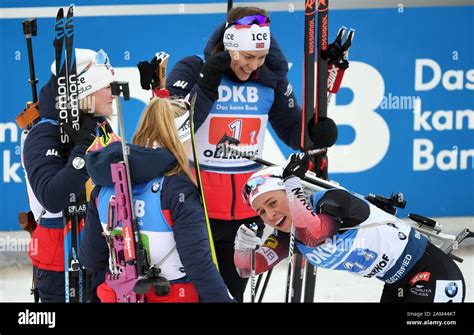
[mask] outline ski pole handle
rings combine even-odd
[[[119,81],[115,81],[110,84],[111,88],[112,95],[119,97],[123,94],[124,100],[129,100],[130,98],[129,87],[129,83],[127,82]]]

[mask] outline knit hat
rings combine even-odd
[[[238,19],[234,22],[227,23],[223,38],[223,45],[227,50],[236,51],[257,51],[270,49],[271,38],[269,25],[270,21],[267,16],[260,14],[256,14],[243,17]]]

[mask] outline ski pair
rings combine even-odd
[[[66,162],[71,148],[70,139],[63,127],[64,123],[76,130],[80,129],[77,76],[74,43],[74,4],[68,8],[66,18],[61,7],[56,15],[54,46],[55,50],[56,76],[58,99],[57,105],[59,110],[59,126],[61,149],[61,158]],[[64,222],[64,251],[65,273],[65,302],[89,302],[91,298],[90,277],[85,268],[79,263],[78,254],[82,231],[84,227],[87,206],[85,189],[79,194],[70,194],[69,204],[63,212]]]
[[[342,40],[347,28],[341,27],[334,42],[328,45],[329,9],[329,0],[305,0],[304,52],[303,97],[301,150],[306,151],[313,146],[307,132],[307,124],[313,116],[315,124],[322,118],[327,118],[327,106],[332,94],[338,92],[345,70],[349,67],[348,52],[354,36],[352,28],[343,44]],[[297,253],[294,256],[294,262],[290,262],[288,266],[288,276],[293,278],[287,280],[286,302],[300,302],[304,282],[304,302],[314,302],[314,297],[317,269],[310,263],[306,263],[301,254]],[[328,160],[326,155],[318,155],[313,161],[313,170],[317,176],[324,179],[328,179]],[[315,48],[315,30],[316,10],[317,12],[317,44]],[[294,253],[294,242],[290,247],[290,255]],[[315,67],[315,59],[317,64],[317,75],[314,79]],[[315,97],[315,80],[317,92]]]
[[[305,151],[312,146],[312,142],[307,131],[307,124],[314,115],[314,122],[317,123],[320,117],[326,117],[327,113],[327,74],[328,64],[321,56],[327,52],[328,44],[327,40],[328,28],[329,0],[305,0],[304,47],[303,99],[302,114],[301,147],[301,151]],[[300,302],[303,288],[303,279],[305,283],[304,302],[313,302],[314,296],[316,277],[316,268],[312,265],[306,262],[300,253],[294,253],[294,243],[290,243],[289,250],[290,260],[288,264],[286,294],[285,302]],[[327,177],[327,156],[313,160],[313,169],[318,176]],[[294,240],[294,235],[295,231],[292,227],[290,241]],[[315,60],[317,63],[317,75],[315,79]],[[315,97],[315,83],[316,82],[317,94]],[[317,25],[317,36],[315,36],[315,28]]]

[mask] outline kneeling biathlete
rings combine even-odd
[[[345,190],[333,189],[317,192],[312,195],[312,205],[304,191],[301,182],[310,161],[293,154],[290,161],[284,169],[275,166],[258,171],[249,178],[242,191],[246,203],[255,209],[264,222],[276,230],[264,243],[248,226],[241,225],[236,235],[234,261],[239,275],[247,278],[250,274],[252,249],[262,245],[256,252],[255,274],[267,271],[289,255],[290,232],[294,224],[295,232],[295,244],[299,252],[313,265],[329,269],[347,271],[359,276],[370,278],[375,277],[385,282],[380,302],[463,302],[465,297],[465,284],[462,273],[452,259],[429,241],[425,236],[404,222]],[[300,160],[295,170],[295,160]]]

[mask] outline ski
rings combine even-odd
[[[318,21],[317,26],[317,45],[316,60],[317,64],[316,71],[316,87],[317,91],[316,96],[316,105],[314,111],[315,122],[317,123],[320,117],[327,117],[327,94],[328,72],[328,65],[327,61],[323,56],[327,53],[328,45],[328,30],[329,0],[319,0],[317,10],[318,14],[317,17]],[[315,289],[317,269],[313,265],[308,262],[305,274],[305,283],[304,302],[313,302]],[[328,175],[328,160],[326,155],[316,158],[314,169],[315,173],[323,179],[327,179]]]
[[[318,9],[318,20],[319,18],[319,7],[317,8],[316,0],[306,0],[305,5],[304,43],[304,61],[303,84],[302,128],[301,134],[301,147],[303,152],[310,147],[312,143],[308,135],[306,127],[308,122],[314,116],[317,121],[317,114],[315,114],[315,71],[316,51],[315,44],[316,12]],[[303,288],[303,281],[305,278],[305,303],[308,300],[307,295],[314,295],[314,290],[316,275],[314,267],[310,264],[306,264],[307,269],[305,274],[305,262],[302,255],[297,253],[294,258],[292,280],[292,293],[291,302],[301,302],[301,296]],[[319,35],[318,37],[318,47],[319,45]],[[318,24],[318,33],[320,27]]]
[[[55,51],[59,114],[61,151],[61,156],[66,162],[70,149],[70,139],[61,125],[67,124],[76,130],[80,129],[79,109],[77,89],[75,52],[73,43],[74,33],[73,17],[75,12],[72,4],[68,9],[66,17],[62,8],[58,12],[55,27],[55,39],[54,43]],[[64,223],[64,250],[65,272],[65,302],[83,302],[90,299],[89,294],[85,295],[85,288],[86,270],[79,264],[78,254],[81,231],[85,224],[86,207],[85,190],[79,195],[71,194],[68,207],[63,211]]]

